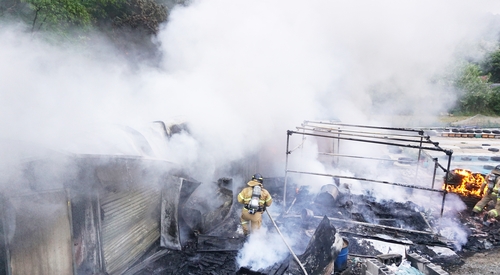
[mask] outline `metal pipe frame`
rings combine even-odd
[[[360,180],[364,181],[380,183],[390,185],[405,187],[429,191],[431,192],[444,193],[444,190],[440,190],[423,187],[413,185],[409,185],[405,184],[378,180],[355,177],[337,175],[307,172],[296,171],[292,170],[287,170],[287,172],[292,173],[304,174],[322,176],[340,178],[345,179]]]
[[[320,152],[318,154],[322,155],[335,156],[340,157],[353,158],[368,159],[373,160],[390,161],[396,161],[398,160],[383,158],[366,157],[360,156],[346,155],[330,153]]]
[[[433,172],[432,183],[431,188],[435,189],[434,188],[434,187],[436,175],[437,168],[439,167],[438,159],[437,158],[433,158],[434,164],[434,168]]]
[[[359,128],[379,129],[386,130],[400,131],[413,132],[423,133],[423,130],[418,130],[410,128],[402,128],[388,127],[378,126],[358,125],[354,124],[336,123],[331,122],[315,121],[309,121],[307,120],[303,122],[306,123],[311,123],[324,124],[338,126],[358,127]]]
[[[447,194],[449,174],[451,164],[452,154],[447,154],[448,156],[448,160],[447,167],[446,171],[444,184],[445,184],[444,192],[442,201],[441,214],[441,218],[443,215],[443,213],[446,196]]]
[[[402,134],[394,132],[385,132],[387,133],[368,131],[363,131],[348,129],[333,128],[327,127],[310,126],[306,125],[306,126],[302,125],[302,127],[295,127],[298,128],[304,128],[308,130],[315,131],[328,132],[335,133],[339,132],[354,133],[375,134],[373,135],[386,135],[390,134],[391,136],[406,137],[420,137],[423,135],[416,134],[418,135],[412,134]],[[325,131],[320,131],[323,130]]]
[[[351,138],[337,137],[330,136],[310,133],[305,133],[294,131],[288,130],[288,135],[295,134],[293,133],[304,135],[320,137],[329,138],[336,138],[341,140],[345,140],[363,142],[379,144],[384,145],[399,146],[409,148],[417,149],[421,149],[433,151],[448,152],[453,152],[450,150],[433,147],[423,147],[415,145],[409,145],[387,142],[376,141],[372,140],[360,139]],[[417,141],[415,142],[419,142],[421,141]]]
[[[431,141],[429,136],[424,136],[424,131],[415,129],[371,126],[366,126],[349,124],[314,121],[304,121],[301,127],[296,127],[303,132],[287,130],[286,160],[283,204],[283,213],[286,213],[286,189],[288,173],[297,173],[341,178],[367,181],[398,186],[435,192],[443,193],[443,198],[441,208],[441,217],[443,214],[447,191],[448,182],[445,179],[445,186],[444,190],[438,190],[434,189],[434,184],[437,167],[439,167],[446,173],[445,178],[448,179],[449,172],[453,150],[445,149],[441,148],[438,142]],[[336,175],[307,172],[288,170],[288,156],[291,152],[289,148],[291,134],[299,134],[303,136],[309,136],[338,139],[337,149],[340,153],[340,141],[344,140],[377,144],[381,145],[398,146],[406,148],[418,149],[418,155],[416,173],[416,177],[418,174],[418,163],[423,150],[436,151],[445,153],[448,157],[447,169],[440,165],[437,158],[433,159],[435,163],[432,188],[428,188],[391,182],[369,179]],[[419,139],[390,138],[387,133],[378,133],[348,130],[341,129],[342,126],[360,128],[375,129],[416,133],[418,135],[407,135],[392,133],[391,136],[408,137],[414,137]],[[304,126],[312,127],[310,123],[335,126],[335,128],[318,127],[311,129]],[[358,156],[345,156],[338,154],[334,154],[322,153],[326,155],[342,156],[344,157],[363,158]],[[410,144],[395,143],[390,141],[409,142]],[[328,130],[328,132],[317,130],[318,128]],[[433,145],[432,147],[426,146],[424,148],[423,144]],[[355,136],[360,138],[344,137],[346,136]],[[378,136],[370,136],[365,134],[380,135]],[[356,135],[353,133],[360,133],[363,135]],[[418,145],[413,145],[410,143],[418,143]],[[375,140],[377,139],[382,139],[385,141]]]
[[[422,136],[420,139],[420,147],[418,152],[417,161],[416,169],[415,174],[415,180],[418,176],[418,173],[420,160],[422,152],[422,148],[423,138]]]
[[[286,209],[286,192],[288,173],[288,160],[289,156],[291,153],[291,151],[289,151],[289,145],[290,137],[292,133],[289,131],[287,131],[286,153],[285,168],[285,174],[284,185],[283,208],[283,213],[285,213]]]
[[[369,138],[376,139],[391,140],[405,142],[415,142],[417,143],[419,142],[428,143],[430,144],[434,142],[427,140],[424,142],[423,140],[423,136],[405,135],[390,134],[391,138],[386,132],[385,134],[381,133],[366,132],[354,131],[343,130],[327,131],[319,131],[316,129],[309,129],[302,127],[295,127],[299,130],[303,130],[303,132],[306,130],[312,132],[317,132],[327,134],[331,134],[332,136],[336,134],[339,136],[341,135],[348,136],[353,136]],[[394,138],[396,137],[405,137],[414,138],[416,139],[400,138]]]

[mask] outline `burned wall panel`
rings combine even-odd
[[[77,195],[71,199],[72,224],[73,230],[73,243],[74,263],[77,275],[90,274],[96,274],[102,270],[102,265],[100,259],[100,254],[98,224],[99,213],[97,210],[97,197]]]
[[[181,191],[183,179],[176,179],[178,180],[173,180],[168,183],[168,188],[163,188],[161,196],[161,241],[160,245],[167,248],[179,250],[181,249],[181,244],[180,235],[178,206],[179,204],[179,196]]]
[[[191,181],[183,178],[169,177],[166,180],[162,190],[161,207],[161,246],[170,249],[181,250],[183,234],[184,234],[188,231],[196,230],[201,224],[201,213],[196,211],[188,211],[189,213],[184,212],[184,219],[179,210],[184,209],[186,202],[195,189],[200,185],[200,182]]]
[[[63,191],[39,193],[34,195],[18,196],[20,197],[10,198],[15,212],[15,232],[12,240],[8,243],[10,255],[10,268],[13,275],[42,275],[65,274],[74,274],[73,267],[73,261],[71,241],[71,229],[68,208],[67,194]]]
[[[103,195],[100,200],[102,213],[101,232],[102,249],[105,271],[111,275],[120,273],[128,268],[143,255],[146,250],[156,241],[158,240],[160,235],[159,228],[159,218],[155,213],[160,204],[160,193],[158,189],[150,188],[145,188],[127,191],[115,192],[109,192]]]

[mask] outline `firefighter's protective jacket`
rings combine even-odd
[[[262,188],[261,194],[259,200],[259,206],[262,208],[271,206],[272,202],[272,198],[270,194],[267,190],[263,188],[261,183],[255,180],[252,180],[247,183],[248,187],[246,187],[239,193],[238,198],[238,202],[242,204],[247,205],[250,201],[252,197],[253,189],[254,186],[260,185]]]
[[[493,201],[497,202],[498,198],[497,196],[498,194],[498,190],[499,186],[498,182],[500,178],[500,177],[497,177],[494,183],[491,177],[491,175],[488,175],[486,181],[484,181],[480,189],[480,194],[484,194],[482,193],[487,185],[487,193],[486,191],[480,201],[477,202],[473,209],[473,212],[478,213],[482,212],[485,207],[491,202],[489,201]]]
[[[486,186],[487,188],[487,192],[495,196],[498,196],[500,185],[499,183],[500,177],[499,175],[493,175],[497,177],[493,180],[488,179],[483,182],[480,189],[480,194],[482,194],[485,188]],[[494,176],[490,174],[488,177]]]
[[[500,215],[500,196],[499,198],[498,195],[500,188],[500,176],[497,176],[495,183],[495,185],[492,191],[492,195],[493,193],[497,198],[496,204],[494,209],[493,209],[488,212],[488,216],[498,218]]]

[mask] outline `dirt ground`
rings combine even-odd
[[[453,270],[449,270],[451,275],[479,275],[500,274],[500,247],[497,247],[488,251],[482,252],[477,253],[466,256],[465,255],[463,259],[465,263],[461,266]]]

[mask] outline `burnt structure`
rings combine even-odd
[[[111,275],[154,274],[303,274],[301,267],[291,254],[273,265],[261,270],[238,265],[236,258],[245,241],[242,235],[238,233],[240,205],[234,202],[239,185],[230,178],[222,178],[212,183],[201,183],[185,174],[174,163],[147,157],[100,155],[58,155],[51,158],[41,158],[23,162],[22,174],[14,184],[20,188],[13,193],[5,193],[0,199],[2,221],[0,247],[0,275],[22,274],[107,274]],[[443,212],[447,190],[434,185],[438,168],[448,174],[452,152],[441,148],[420,130],[350,125],[336,123],[307,121],[300,127],[287,133],[287,165],[284,177],[264,178],[264,184],[271,193],[275,202],[271,208],[278,224],[291,237],[299,241],[292,247],[309,274],[318,274],[330,268],[338,273],[351,271],[357,274],[352,264],[341,270],[334,270],[331,248],[336,232],[348,241],[351,254],[373,258],[388,253],[371,246],[367,238],[404,246],[409,252],[430,255],[429,245],[453,249],[455,245],[435,231],[432,217],[421,207],[411,202],[402,203],[389,200],[379,201],[368,192],[359,195],[350,191],[348,181],[357,181],[371,185],[388,185],[410,190],[418,190],[442,195],[441,216]],[[409,182],[386,181],[359,175],[350,176],[292,169],[288,166],[288,157],[294,152],[289,146],[291,136],[320,138],[321,161],[339,168],[345,159],[377,160],[379,169],[403,168],[412,175]],[[341,146],[349,143],[364,143],[385,146],[396,158],[344,154]],[[323,184],[318,194],[290,174],[326,177],[332,180],[331,184]],[[488,243],[479,232],[466,247],[479,250],[489,245],[497,245],[495,231],[488,231]],[[443,153],[449,160],[444,166],[426,154],[427,150]],[[398,261],[398,257],[381,256],[378,262]],[[274,230],[268,219],[263,219],[270,231]],[[414,154],[401,154],[406,150],[413,150]],[[429,181],[414,182],[421,177]],[[167,136],[177,133],[167,131]]]
[[[4,141],[1,145],[7,148],[14,148],[12,155],[20,157],[12,162],[9,182],[2,182],[3,191],[0,195],[0,273],[8,275],[97,274],[124,274],[158,249],[178,251],[192,243],[195,234],[205,234],[221,225],[230,213],[233,200],[232,180],[223,178],[216,182],[202,184],[186,175],[179,166],[154,155],[153,146],[141,133],[128,127],[122,127],[118,129],[133,150],[129,150],[130,154],[87,154],[52,151],[32,145],[15,146]],[[173,135],[182,132],[184,128],[176,128],[162,124],[164,133],[156,139],[165,142]],[[207,194],[207,190],[214,194],[214,200],[209,204],[194,200],[203,198],[199,194]],[[27,149],[23,153],[19,148]]]
[[[214,204],[206,205],[191,200],[202,200],[202,196],[196,195],[201,183],[182,175],[171,163],[155,160],[121,157],[97,157],[81,156],[64,159],[65,167],[60,174],[47,178],[47,170],[60,169],[59,162],[39,160],[28,163],[25,171],[27,188],[17,195],[2,198],[2,268],[4,274],[123,274],[141,259],[156,249],[161,248],[178,251],[193,243],[195,233],[201,236],[216,229],[224,223],[231,210],[233,198],[231,179],[222,179],[211,185],[218,197]],[[194,205],[202,207],[195,210]]]

